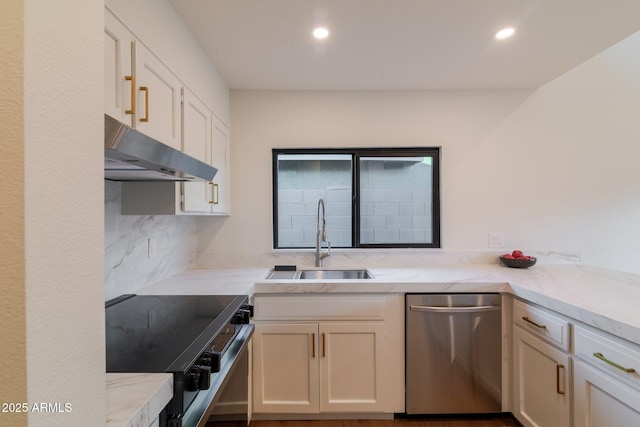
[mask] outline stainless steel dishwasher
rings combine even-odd
[[[406,294],[406,411],[408,415],[417,414],[501,413],[502,370],[501,365],[501,299],[499,294]]]

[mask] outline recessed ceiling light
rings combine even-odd
[[[499,40],[503,40],[508,38],[512,36],[515,32],[515,28],[511,27],[507,27],[495,33],[495,39]]]
[[[325,39],[329,36],[329,31],[327,28],[321,27],[316,27],[312,32],[313,37],[320,40]]]

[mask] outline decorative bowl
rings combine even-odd
[[[515,259],[505,258],[502,256],[499,257],[501,264],[507,267],[516,268],[527,268],[532,266],[536,264],[537,259],[535,257],[531,257],[531,259]]]

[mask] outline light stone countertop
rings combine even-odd
[[[195,269],[186,271],[143,288],[137,294],[194,295],[217,294],[243,294],[248,295],[272,293],[364,293],[379,292],[383,293],[476,292],[506,292],[535,303],[602,330],[640,344],[640,275],[626,273],[575,264],[565,264],[537,265],[528,269],[513,269],[494,264],[468,265],[420,268],[368,268],[375,278],[368,280],[265,280],[269,268],[225,269]],[[115,383],[109,384],[109,376],[121,374],[108,374],[109,416],[117,405],[116,398],[122,403],[133,399],[120,399]],[[139,374],[140,397],[135,401],[155,401],[145,389],[145,374]],[[108,426],[130,425],[114,423]]]
[[[147,427],[151,424],[173,396],[173,375],[166,373],[106,373],[107,418],[106,427]]]

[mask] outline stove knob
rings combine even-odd
[[[231,320],[232,325],[233,324],[248,324],[250,320],[250,312],[249,310],[239,309],[234,315]]]
[[[254,306],[251,304],[244,304],[239,308],[246,310],[250,311],[249,312],[250,317],[253,317],[254,315]]]
[[[200,380],[200,372],[195,367],[185,374],[184,379],[184,386],[187,391],[197,391],[199,386]]]
[[[211,373],[215,373],[220,371],[221,356],[222,356],[220,352],[208,351],[204,351],[196,363],[199,365],[203,365],[207,366],[211,368]]]
[[[209,389],[210,385],[210,379],[212,370],[210,366],[197,366],[196,368],[199,372],[199,380],[197,385],[199,390],[205,390]]]

